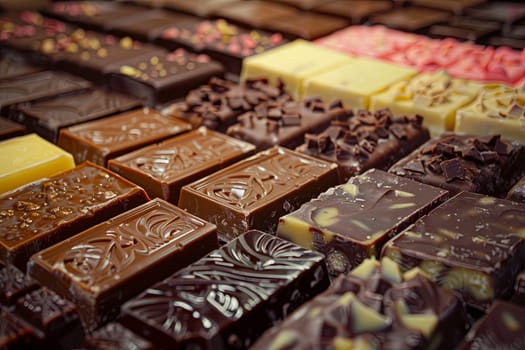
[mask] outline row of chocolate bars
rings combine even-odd
[[[0,19],[2,51],[1,101],[3,140],[0,144],[0,312],[0,348],[236,348],[275,349],[308,348],[409,349],[457,347],[462,349],[524,345],[523,318],[525,251],[525,177],[525,147],[523,143],[524,91],[505,84],[518,83],[517,72],[524,69],[517,51],[498,49],[509,53],[494,85],[458,79],[454,71],[429,73],[384,62],[350,56],[304,41],[287,42],[279,33],[267,36],[278,47],[243,61],[240,84],[218,78],[223,67],[207,57],[180,50],[169,52],[131,39],[84,31],[33,12],[9,13]],[[53,9],[71,8],[84,11],[121,6],[113,3],[56,3]],[[399,36],[410,35],[381,27],[355,26],[345,30]],[[447,133],[463,123],[471,135]],[[219,19],[213,25],[227,32],[232,25]],[[41,67],[52,67],[75,73],[92,81]],[[107,84],[135,97],[102,88],[96,84]],[[133,21],[127,32],[148,26]],[[481,122],[484,126],[478,133],[472,128]],[[22,58],[44,66],[21,63]],[[183,95],[184,101],[170,102]]]

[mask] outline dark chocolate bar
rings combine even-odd
[[[442,202],[448,197],[448,192],[437,188],[406,179],[375,169],[371,169],[363,174],[352,178],[345,184],[330,189],[316,198],[304,204],[297,210],[280,218],[277,230],[277,235],[309,249],[317,250],[326,255],[329,272],[333,275],[348,272],[368,257],[378,257],[384,243]]]
[[[387,243],[383,250],[383,255],[392,258],[405,270],[418,266],[430,275],[439,285],[456,291],[461,294],[466,303],[476,309],[485,311],[496,298],[508,298],[512,295],[514,281],[517,275],[525,266],[525,243],[522,236],[525,231],[525,206],[519,203],[473,193],[462,192],[435,209]]]
[[[467,10],[466,14],[471,17],[491,21],[496,21],[503,24],[503,31],[506,32],[513,23],[525,17],[525,4],[516,2],[492,1],[479,6]]]
[[[413,5],[422,6],[451,12],[456,15],[460,15],[464,13],[468,9],[487,2],[487,0],[409,0]]]
[[[482,43],[486,41],[486,37],[497,32],[502,28],[500,23],[475,19],[467,17],[455,17],[446,23],[434,25],[429,28],[428,34],[433,37],[444,38],[452,37],[459,40]]]
[[[180,207],[196,215],[217,225],[219,238],[225,241],[231,240],[249,229],[258,229],[273,233],[277,226],[278,218],[294,210],[304,203],[337,183],[336,164],[321,161],[281,147],[274,147],[239,162],[183,187],[181,191],[179,202]]]
[[[186,185],[236,162],[254,153],[255,147],[248,143],[234,139],[223,134],[201,127],[201,128],[152,146],[143,148],[109,161],[108,168],[144,188],[151,197],[160,197],[174,204],[178,203],[179,195],[182,186]]]
[[[63,296],[73,301],[78,307],[85,329],[91,331],[113,319],[118,313],[122,303],[154,283],[166,277],[175,271],[191,263],[217,247],[216,227],[195,217],[160,199],[155,199],[80,233],[69,239],[59,243],[34,255],[28,265],[28,273],[34,278]]]
[[[504,198],[508,191],[525,173],[525,146],[516,141],[506,141],[501,139],[499,135],[490,135],[483,137],[455,134],[443,134],[442,136],[429,141],[409,155],[392,166],[389,171],[397,175],[404,176],[435,186],[444,188],[455,194],[461,191],[469,191]]]
[[[296,38],[300,38],[308,40],[314,40],[348,26],[350,24],[346,19],[329,15],[310,12],[299,12],[299,13],[281,16],[279,18],[264,25],[265,29],[283,33],[286,36],[294,39]]]
[[[358,111],[354,114],[351,110],[346,110],[346,114],[342,114],[337,119],[333,121],[331,126],[318,135],[305,134],[306,143],[296,148],[299,152],[337,163],[341,183],[346,182],[349,178],[372,168],[386,170],[397,161],[411,152],[429,139],[429,130],[422,125],[422,118],[417,116],[402,116],[394,117],[388,108],[373,113],[365,110]]]
[[[4,194],[0,195],[0,261],[6,264],[14,264],[22,270],[26,270],[26,263],[31,255],[43,249],[109,218],[143,203],[147,200],[147,195],[142,189],[130,183],[119,176],[103,168],[87,162],[73,169],[50,178],[38,181]]]
[[[13,265],[7,265],[7,266],[0,268],[0,304],[7,306],[11,305],[21,296],[39,287],[39,285],[32,279]]]
[[[347,0],[336,0],[334,1],[328,1],[314,7],[313,10],[316,12],[324,13],[345,18],[350,19],[352,24],[359,24],[365,22],[370,16],[374,14],[389,11],[393,6],[392,1],[378,0],[365,1],[361,0],[357,1],[352,1],[350,5]]]
[[[525,177],[524,177],[514,185],[509,191],[506,197],[507,199],[519,202],[525,203]]]
[[[0,140],[5,140],[13,137],[20,136],[26,133],[26,129],[24,126],[7,119],[0,117]]]
[[[254,0],[250,1],[242,1],[237,3],[227,4],[217,11],[215,15],[248,27],[263,29],[267,27],[271,22],[276,20],[280,17],[287,16],[302,15],[299,11],[293,7],[281,4],[264,1]]]
[[[302,248],[279,238],[259,231],[249,231],[231,242],[148,289],[123,305],[122,323],[134,332],[143,336],[147,335],[159,348],[187,348],[198,347],[202,349],[246,349],[265,330],[278,322],[299,305],[324,290],[329,283],[322,255]]]
[[[155,348],[151,342],[139,336],[118,323],[110,323],[88,335],[87,334],[83,347],[87,349],[96,350],[101,350],[105,349],[110,350],[154,350]]]
[[[181,120],[168,116],[164,116],[156,111],[145,108],[127,112],[91,122],[81,124],[61,130],[58,140],[58,146],[71,153],[75,159],[77,165],[87,160],[105,166],[108,160],[150,144],[178,135],[191,130],[191,125]]]
[[[442,22],[446,22],[451,16],[451,14],[444,11],[442,11],[413,6],[415,7],[399,7],[387,12],[383,14],[376,14],[370,18],[371,23],[376,24],[381,24],[394,29],[402,30],[412,32],[419,32],[423,31],[430,26]]]
[[[16,78],[21,76],[35,73],[43,70],[44,68],[28,64],[25,60],[21,55],[8,54],[0,55],[0,81]]]
[[[332,120],[339,115],[346,113],[343,109],[341,104],[334,103],[328,104],[317,98],[308,98],[301,101],[290,101],[292,100],[263,102],[255,107],[253,112],[248,112],[239,116],[237,119],[238,123],[231,126],[227,129],[227,134],[255,145],[258,151],[263,150],[278,145],[293,149],[304,142],[304,134],[319,132],[327,128]]]
[[[33,332],[30,328],[7,311],[3,309],[0,309],[0,349],[26,349],[34,346],[35,341]]]
[[[297,349],[383,349],[387,350],[408,349],[451,349],[461,338],[467,330],[467,318],[461,301],[455,294],[438,286],[417,270],[402,274],[396,264],[389,259],[382,259],[381,263],[374,259],[365,261],[348,275],[342,275],[334,281],[329,289],[302,306],[281,323],[264,334],[253,346],[252,350],[272,349],[276,350]]]

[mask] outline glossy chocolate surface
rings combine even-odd
[[[253,156],[183,187],[180,195],[179,206],[184,209],[217,225],[219,238],[225,241],[231,240],[249,229],[259,229],[268,232],[275,232],[279,217],[292,211],[300,205],[337,183],[337,177],[335,164],[315,159],[281,147],[275,147],[268,150],[260,152]]]
[[[441,10],[445,10],[454,13],[455,15],[459,15],[464,13],[466,9],[479,5],[488,1],[486,0],[411,0],[410,2],[414,5],[427,7]]]
[[[290,6],[265,1],[253,0],[251,1],[244,1],[237,3],[226,5],[217,11],[216,15],[249,27],[263,29],[267,27],[271,22],[276,20],[281,17],[299,15],[301,14],[294,8]]]
[[[218,62],[211,60],[207,55],[196,55],[179,49],[173,52],[157,56],[153,56],[148,59],[139,58],[129,60],[118,68],[109,78],[109,86],[115,89],[129,94],[141,99],[149,106],[156,106],[183,97],[191,90],[207,82],[213,76],[217,76],[223,74],[223,68]]]
[[[415,116],[404,116],[394,117],[388,109],[373,112],[365,111],[357,111],[355,115],[350,109],[331,123],[331,126],[319,134],[305,134],[306,143],[296,148],[299,152],[339,164],[338,170],[341,182],[346,182],[349,178],[372,168],[376,168],[386,170],[397,161],[408,154],[429,139],[429,133],[427,128],[422,126],[422,118]]]
[[[0,81],[16,78],[23,75],[32,74],[43,70],[43,67],[34,66],[26,63],[22,57],[17,55],[0,55]]]
[[[77,165],[87,160],[105,166],[110,159],[148,145],[191,130],[190,124],[175,118],[163,115],[156,111],[145,108],[135,110],[99,120],[81,124],[61,130],[58,141],[58,146],[71,153],[75,159]]]
[[[384,12],[392,8],[394,4],[390,1],[378,0],[373,0],[369,1],[363,0],[351,1],[350,5],[347,0],[338,0],[334,1],[328,1],[314,7],[314,11],[342,17],[350,19],[352,24],[356,24],[363,23],[370,16],[376,13]]]
[[[105,323],[118,314],[120,304],[147,287],[199,258],[217,247],[216,227],[195,217],[160,199],[155,199],[89,229],[34,255],[28,265],[28,273],[36,279],[74,302],[78,306],[86,329],[92,330]]]
[[[0,140],[5,140],[16,136],[20,136],[26,133],[26,129],[24,126],[7,119],[0,117]]]
[[[442,11],[420,7],[400,7],[384,13],[372,16],[370,20],[374,24],[382,24],[390,28],[413,32],[421,31],[431,25],[446,21],[452,16],[449,13]]]
[[[199,179],[234,163],[254,153],[255,146],[202,127],[183,135],[179,136],[158,144],[143,148],[109,161],[108,167],[112,170],[145,189],[151,197],[160,197],[172,203],[178,203],[180,190],[183,186]]]
[[[497,135],[491,135],[484,137],[475,137],[466,135],[444,134],[442,136],[431,140],[391,167],[390,172],[432,185],[444,188],[454,193],[462,191],[468,191],[501,197],[505,197],[509,189],[525,174],[525,146],[515,141],[504,141]]]
[[[280,32],[292,38],[300,38],[308,40],[313,40],[329,34],[345,27],[350,23],[345,19],[329,15],[307,12],[303,12],[303,13],[285,16],[281,17],[277,20],[271,22],[265,25],[265,28],[274,31]]]
[[[396,176],[376,169],[372,169],[359,176],[353,177],[345,184],[332,188],[310,201],[304,204],[297,210],[280,218],[277,230],[277,235],[297,243],[307,248],[319,251],[326,255],[329,272],[333,275],[348,272],[367,258],[378,256],[384,243],[449,197],[447,191]]]
[[[138,334],[149,334],[158,347],[176,347],[187,348],[198,346],[203,349],[236,349],[247,348],[261,332],[273,325],[302,303],[325,289],[329,283],[322,255],[302,248],[279,238],[259,231],[250,231],[150,288],[123,305],[123,324]]]
[[[341,276],[333,282],[329,289],[303,305],[277,326],[266,332],[251,349],[255,350],[266,349],[282,350],[289,349],[343,349],[347,348],[370,349],[426,349],[433,345],[440,349],[452,348],[465,332],[467,328],[465,312],[459,299],[455,294],[440,287],[418,272],[408,275],[402,275],[396,265],[384,258],[381,263],[374,260],[369,260],[349,274]]]
[[[255,145],[259,151],[278,145],[293,149],[304,142],[304,133],[319,132],[329,126],[332,119],[341,114],[345,113],[340,104],[327,104],[316,98],[308,98],[302,101],[295,101],[289,100],[264,102],[256,106],[253,112],[248,112],[239,116],[237,119],[238,123],[228,128],[227,134],[231,136],[251,143]]]
[[[105,89],[93,89],[85,91],[80,91],[76,93],[36,102],[32,103],[26,103],[14,106],[10,112],[13,120],[25,125],[28,129],[53,142],[57,141],[60,129],[84,122],[90,121],[135,108],[141,105],[140,101],[130,96]]]
[[[163,6],[174,10],[194,15],[201,17],[210,17],[214,15],[216,11],[226,6],[239,2],[239,0],[195,0],[191,1],[183,0],[164,0]]]
[[[32,183],[26,186],[4,194],[0,198],[0,261],[6,264],[12,263],[25,271],[27,261],[31,255],[87,228],[122,212],[130,209],[146,201],[147,197],[143,190],[109,171],[90,163],[85,163],[69,171],[65,172],[51,178]]]
[[[509,191],[506,198],[513,201],[525,203],[525,177],[524,177],[514,185]]]
[[[400,264],[404,270],[418,266],[430,275],[441,286],[458,291],[468,305],[484,310],[497,298],[507,298],[511,296],[515,279],[519,271],[524,267],[525,257],[525,243],[522,238],[525,227],[525,208],[523,204],[467,192],[462,192],[429,213],[384,246],[383,255],[389,256]]]

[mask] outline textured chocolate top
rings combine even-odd
[[[525,177],[524,177],[514,185],[509,191],[506,198],[515,201],[525,203]]]
[[[484,137],[475,137],[466,135],[444,134],[440,137],[429,141],[411,154],[392,166],[389,171],[395,174],[407,177],[436,186],[444,188],[454,193],[461,191],[468,191],[497,196],[504,197],[509,189],[525,172],[525,146],[515,141],[503,141],[498,134]]]
[[[167,337],[174,344],[188,344],[195,342],[206,348],[211,348],[212,343],[216,348],[235,347],[235,341],[243,341],[233,335],[227,339],[221,339],[221,334],[234,324],[241,322],[252,313],[258,313],[261,317],[253,322],[267,322],[266,318],[270,316],[270,307],[278,300],[277,296],[285,287],[294,283],[303,273],[318,266],[324,260],[321,254],[307,250],[274,236],[257,231],[249,231],[231,242],[171,276],[164,281],[155,285],[122,306],[124,317],[132,317],[141,327],[152,331],[156,342]],[[255,328],[255,324],[244,324],[243,327]],[[238,336],[249,336],[248,331]],[[269,313],[261,312],[267,306]],[[313,281],[312,286],[316,285],[318,281]],[[157,336],[160,331],[162,335]]]
[[[466,330],[466,316],[459,298],[453,293],[439,287],[421,274],[416,272],[402,275],[395,263],[388,259],[383,259],[381,263],[374,260],[367,260],[348,275],[342,275],[334,281],[329,289],[301,307],[280,324],[264,334],[251,349],[282,349],[343,348],[355,346],[360,349],[425,349],[431,344],[440,348],[446,348],[453,345]],[[441,336],[444,330],[447,337]]]
[[[345,114],[341,114],[337,119],[333,121],[331,126],[318,135],[312,134],[305,134],[306,143],[298,147],[298,151],[333,162],[338,163],[342,182],[346,182],[350,177],[361,173],[370,168],[377,168],[385,170],[398,160],[412,151],[424,142],[429,139],[429,132],[422,124],[422,118],[418,116],[408,116],[394,117],[388,108],[373,113],[365,110],[357,111],[355,115],[351,110],[347,110]]]

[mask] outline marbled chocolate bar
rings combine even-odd
[[[117,315],[123,302],[146,288],[177,270],[191,263],[217,247],[216,227],[197,218],[160,199],[155,199],[91,228],[34,255],[28,264],[28,273],[34,278],[63,296],[73,301],[79,308],[84,327],[90,331],[108,322]]]
[[[159,348],[187,348],[198,347],[202,349],[245,349],[266,329],[275,324],[303,302],[311,298],[325,289],[329,283],[322,255],[302,248],[279,238],[259,231],[249,231],[161,282],[153,286],[123,305],[123,315],[121,323],[139,335],[147,335]]]
[[[347,183],[330,189],[314,199],[304,204],[297,210],[280,218],[277,230],[277,235],[309,249],[320,251],[326,255],[329,272],[333,275],[348,272],[367,258],[378,256],[384,243],[446,199],[449,192],[437,188],[406,179],[376,169],[372,169],[361,175],[351,178]]]
[[[336,164],[315,159],[281,147],[274,147],[239,162],[183,187],[179,199],[179,206],[184,209],[204,219],[217,225],[219,238],[225,241],[231,240],[249,229],[259,229],[268,232],[275,232],[279,217],[294,210],[302,204],[337,183]]]
[[[385,245],[382,254],[398,262],[403,269],[407,270],[417,266],[429,274],[439,285],[459,292],[468,305],[485,311],[496,298],[508,298],[512,295],[514,281],[517,275],[525,266],[525,243],[523,239],[525,231],[525,205],[514,202],[473,193],[462,192],[435,209],[412,225]]]

